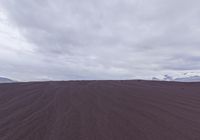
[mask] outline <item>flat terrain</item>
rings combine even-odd
[[[0,84],[0,140],[200,140],[200,83],[185,83],[167,82],[145,81],[137,80],[133,81],[79,81],[57,82],[14,83],[8,84]]]

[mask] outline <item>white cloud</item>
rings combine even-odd
[[[141,1],[137,0],[87,0],[83,1],[73,0],[59,0],[55,1],[45,0],[22,0],[18,1],[6,0],[1,0],[0,5],[3,9],[0,15],[0,62],[8,66],[0,69],[1,74],[24,80],[51,79],[119,79],[142,78],[147,78],[166,73],[178,73],[184,71],[195,71],[200,69],[197,65],[200,58],[199,47],[200,43],[199,39],[200,33],[200,22],[199,15],[200,11],[198,6],[200,2],[196,0],[145,0]],[[29,66],[30,70],[25,67]],[[13,72],[15,74],[8,74]]]

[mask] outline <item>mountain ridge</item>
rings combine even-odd
[[[17,81],[15,81],[5,77],[0,77],[0,83],[12,83]]]

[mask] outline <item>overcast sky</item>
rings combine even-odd
[[[154,76],[160,76],[164,74],[169,74],[174,75],[185,72],[200,72],[200,0],[0,0],[0,76],[8,77],[19,80],[44,80],[109,79],[131,79],[140,78],[149,79]]]

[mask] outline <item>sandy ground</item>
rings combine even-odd
[[[135,81],[88,81],[54,82],[21,83],[11,84],[0,84],[0,140],[200,140],[200,83],[187,83],[165,82],[142,81],[139,80]]]

